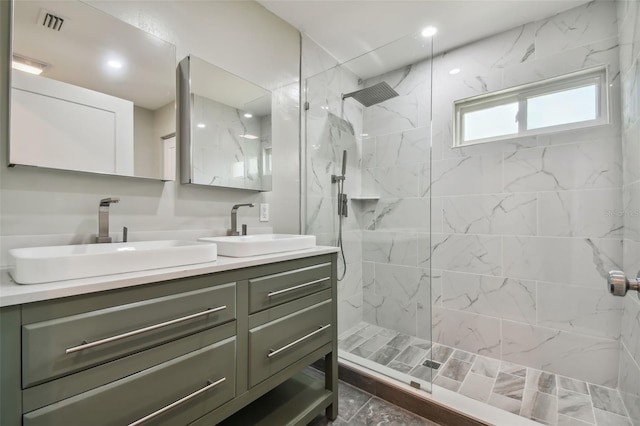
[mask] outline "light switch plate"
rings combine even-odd
[[[269,204],[267,203],[260,203],[260,216],[259,218],[260,222],[268,222],[269,220]]]

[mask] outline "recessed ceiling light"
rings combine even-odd
[[[123,63],[119,61],[115,60],[109,60],[107,63],[107,65],[111,67],[116,69],[120,69],[123,67]]]
[[[248,118],[252,118],[254,116],[250,113],[246,113],[245,112],[244,117]]]
[[[437,32],[437,28],[432,26],[427,26],[429,27],[426,27],[422,30],[421,35],[424,37],[430,37],[436,34]]]
[[[239,137],[251,140],[259,139],[259,137],[254,135],[248,134],[242,134],[244,135],[239,135]]]
[[[25,72],[36,75],[40,75],[48,65],[44,63],[31,59],[23,57],[19,55],[14,54],[12,58],[12,68]]]
[[[203,123],[200,123],[196,125],[198,126],[196,127],[200,128],[204,128],[207,126]]]
[[[451,75],[455,75],[459,73],[460,73],[461,70],[458,68],[454,68],[449,71],[450,76]]]
[[[361,133],[360,136],[362,137],[366,137],[370,135],[367,133]]]

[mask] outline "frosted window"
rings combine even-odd
[[[596,120],[598,111],[597,98],[597,85],[592,85],[534,97],[527,99],[527,129],[535,129],[571,123],[575,123],[592,120]]]
[[[464,114],[464,141],[469,141],[518,133],[517,112],[518,114],[518,102],[511,103],[470,112]]]

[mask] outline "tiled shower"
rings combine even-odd
[[[321,243],[334,244],[337,231],[335,192],[329,175],[339,173],[342,149],[348,150],[346,192],[350,197],[350,214],[344,225],[347,276],[339,284],[339,332],[345,332],[363,322],[476,355],[619,390],[633,424],[640,424],[640,302],[634,293],[620,299],[608,294],[604,280],[609,269],[622,269],[633,278],[640,268],[640,177],[637,166],[640,145],[640,6],[638,1],[595,1],[446,52],[438,52],[438,35],[433,41],[435,56],[373,76],[359,70],[362,58],[338,66],[311,40],[303,38],[303,75],[308,109],[302,123],[306,154],[306,232],[317,235]],[[548,78],[606,64],[609,78],[610,125],[452,149],[452,101]],[[401,96],[367,108],[349,99],[342,101],[340,94],[381,82],[386,80]]]

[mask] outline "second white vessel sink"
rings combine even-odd
[[[219,255],[233,257],[245,257],[297,250],[311,248],[316,246],[316,237],[312,235],[278,234],[258,234],[256,235],[215,237],[199,238],[199,241],[203,241],[216,243]]]
[[[9,273],[18,284],[32,284],[91,277],[177,266],[215,261],[217,257],[217,246],[211,243],[171,240],[138,242],[55,246],[14,249],[9,251],[10,266]]]

